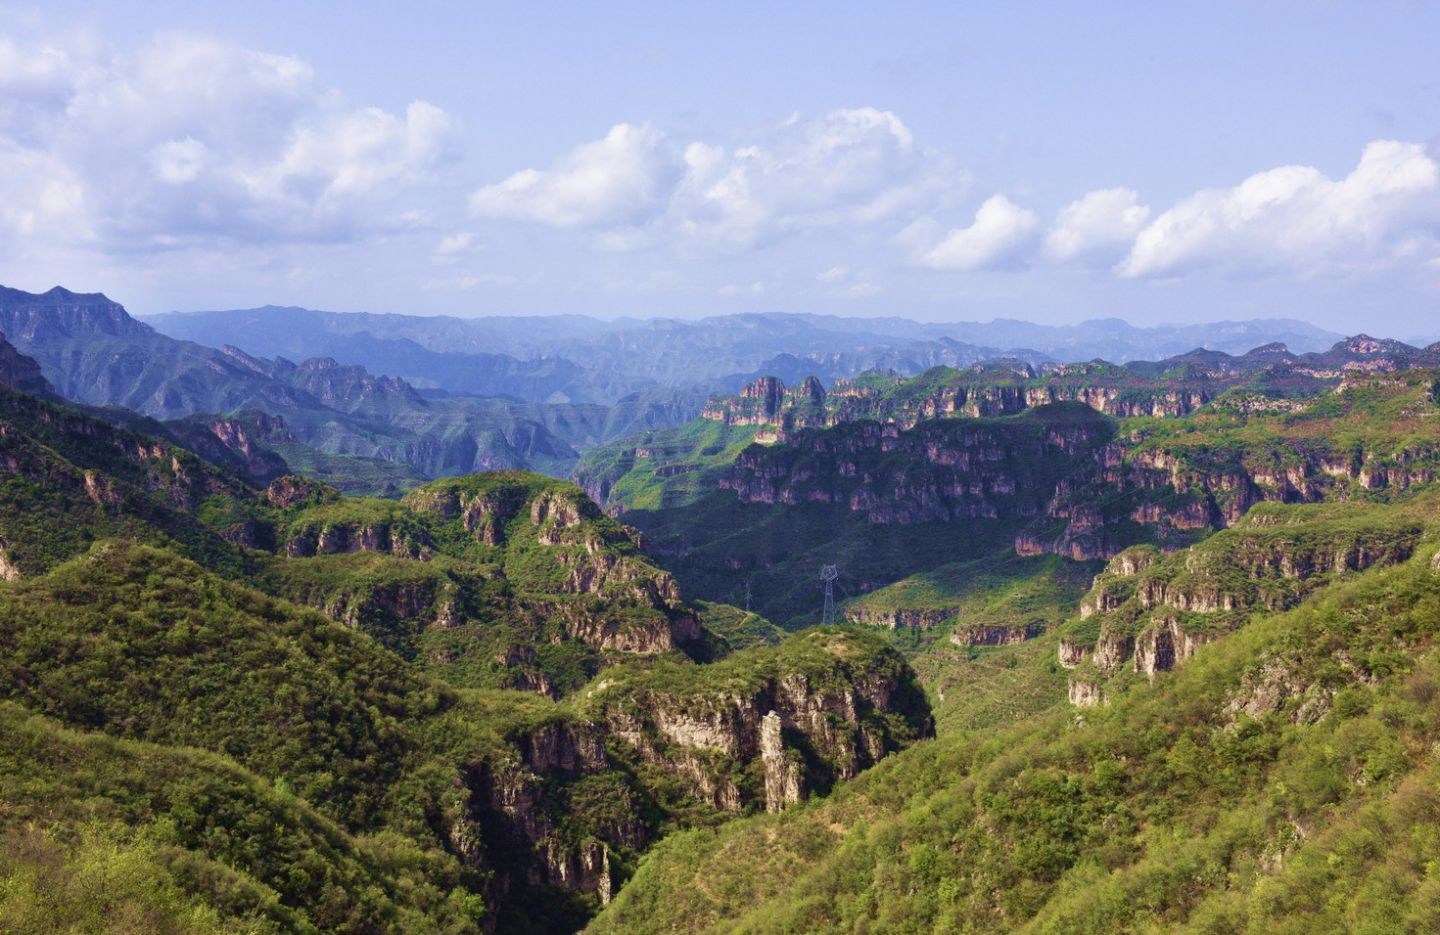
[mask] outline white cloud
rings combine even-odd
[[[1090,192],[1061,209],[1045,240],[1045,253],[1049,258],[1063,262],[1081,259],[1100,259],[1108,263],[1113,262],[1124,255],[1150,214],[1149,207],[1139,204],[1137,192],[1127,188],[1109,188]]]
[[[880,287],[870,280],[870,273],[862,271],[855,271],[844,265],[836,265],[816,275],[816,281],[825,286],[824,294],[829,297],[852,299],[857,298],[867,298],[878,294],[882,291]]]
[[[496,184],[483,187],[470,197],[473,212],[484,217],[524,219],[560,227],[589,226],[624,226],[642,223],[663,207],[682,172],[679,161],[663,134],[648,125],[617,124],[601,140],[580,145],[556,161],[548,170],[525,169]]]
[[[71,247],[83,238],[98,248],[116,250],[253,242],[339,241],[415,224],[415,207],[401,206],[398,199],[424,183],[444,155],[455,128],[450,117],[429,103],[415,101],[401,114],[349,106],[340,93],[318,82],[309,66],[297,58],[259,52],[201,36],[173,33],[159,35],[132,54],[94,42],[24,46],[0,38],[0,155],[8,167],[25,166],[29,184],[46,197],[24,195],[0,214],[0,237],[39,225],[45,212],[69,214],[68,225],[52,234]]]
[[[158,144],[151,151],[151,164],[156,178],[162,181],[177,184],[194,181],[203,169],[207,151],[206,145],[191,137],[187,137],[183,140],[173,140]]]
[[[827,293],[831,295],[847,298],[868,298],[879,294],[883,290],[877,285],[867,281],[858,281],[850,284],[838,290]]]
[[[442,237],[433,251],[438,255],[449,256],[466,252],[476,247],[478,243],[477,237],[473,232],[465,231],[460,231]]]
[[[1032,244],[1041,223],[1034,212],[1016,205],[1000,193],[986,200],[978,209],[971,226],[952,230],[919,258],[921,265],[937,270],[976,270],[1001,268],[1022,263],[1025,253]]]
[[[8,145],[0,138],[0,235],[7,231],[26,240],[66,237],[78,241],[87,241],[94,235],[85,211],[85,196],[83,184],[66,165],[49,154]]]
[[[889,218],[968,182],[963,173],[955,172],[940,154],[916,146],[910,131],[895,114],[871,108],[839,109],[811,122],[792,117],[765,140],[731,149],[697,142],[686,149],[687,174],[676,195],[672,211],[680,228],[692,238],[724,247],[746,249],[799,230],[847,225],[864,226]]]
[[[1145,227],[1117,271],[1124,277],[1173,276],[1204,267],[1239,273],[1285,272],[1303,276],[1380,268],[1405,260],[1437,255],[1436,233],[1440,228],[1440,164],[1419,144],[1378,140],[1366,146],[1354,171],[1336,181],[1310,166],[1286,166],[1255,174],[1234,188],[1203,191],[1184,199]]]
[[[732,147],[706,141],[677,141],[648,125],[618,124],[602,139],[576,147],[547,169],[526,169],[471,195],[471,210],[483,217],[521,219],[557,227],[600,228],[599,242],[612,249],[630,249],[678,236],[689,242],[729,250],[748,249],[800,230],[877,223],[965,185],[967,180],[939,154],[917,147],[908,128],[892,113],[871,108],[838,109],[810,122],[793,117],[760,138]]]
[[[717,290],[717,294],[723,296],[752,295],[758,295],[763,294],[765,290],[765,286],[763,282],[756,281],[747,285],[737,284],[728,284]]]
[[[282,155],[274,161],[242,177],[256,196],[277,201],[293,200],[324,206],[355,196],[367,196],[383,186],[414,181],[436,161],[453,129],[452,119],[442,110],[421,100],[409,104],[403,117],[371,107],[298,125]]]

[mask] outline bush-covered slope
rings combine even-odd
[[[592,927],[596,932],[1057,931],[1429,931],[1440,923],[1432,866],[1440,856],[1440,811],[1432,749],[1439,737],[1440,566],[1432,535],[1399,565],[1339,575],[1290,610],[1261,614],[1237,633],[1205,646],[1176,671],[1119,686],[1107,703],[1078,712],[1067,705],[1003,731],[955,736],[916,746],[807,808],[668,839],[642,863],[634,880]],[[1379,511],[1403,510],[1408,520],[1436,528],[1433,499],[1408,507],[1369,507]]]
[[[0,710],[0,929],[17,932],[76,931],[136,932],[480,932],[483,902],[465,888],[478,888],[479,878],[454,858],[392,834],[354,836],[297,797],[286,780],[255,774],[224,755],[73,730],[7,701]]]
[[[62,925],[185,931],[469,931],[480,922],[499,931],[573,931],[623,884],[638,855],[670,831],[794,803],[930,733],[929,711],[902,658],[875,636],[843,632],[785,641],[763,619],[730,607],[689,605],[670,576],[648,563],[634,531],[607,517],[573,485],[523,472],[450,479],[419,487],[403,501],[349,498],[323,485],[287,475],[260,490],[181,449],[55,404],[0,390],[0,477],[13,495],[0,502],[6,561],[0,592],[0,699],[12,714],[0,801],[1,918],[22,929]],[[723,744],[666,721],[662,712],[722,712]],[[87,876],[117,881],[105,897],[77,894]],[[93,750],[85,769],[65,768],[78,746]],[[210,769],[209,786],[190,778],[191,769]]]

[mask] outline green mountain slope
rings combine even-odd
[[[916,747],[874,769],[812,808],[674,837],[643,862],[635,879],[591,928],[596,932],[1059,931],[1429,931],[1440,919],[1432,868],[1440,853],[1440,823],[1432,748],[1440,733],[1435,645],[1440,633],[1440,560],[1434,559],[1436,508],[1433,496],[1404,507],[1369,507],[1387,522],[1400,517],[1430,529],[1414,556],[1398,565],[1339,575],[1286,612],[1262,612],[1237,632],[1202,648],[1175,671],[1118,685],[1107,702],[1079,713],[1067,705],[1004,730],[959,734]]]
[[[0,389],[0,520],[4,576],[0,583],[0,757],[0,919],[23,930],[64,925],[192,931],[573,931],[622,885],[641,853],[677,828],[716,825],[755,810],[790,806],[931,733],[929,709],[902,657],[876,635],[842,631],[780,638],[764,620],[728,607],[690,605],[669,575],[648,562],[633,531],[604,515],[574,485],[528,473],[506,473],[433,481],[398,501],[346,497],[324,485],[287,475],[262,489],[172,445],[50,401]],[[90,877],[117,881],[106,896],[81,891]]]

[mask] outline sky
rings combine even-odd
[[[1421,2],[871,3],[374,3],[0,2],[0,284],[106,292],[138,313],[272,304],[418,314],[586,314],[689,317],[755,310],[901,316],[933,321],[1017,318],[1056,324],[1112,315],[1143,324],[1278,316],[1405,337],[1440,336],[1440,3]]]

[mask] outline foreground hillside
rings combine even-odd
[[[1440,737],[1436,651],[1440,633],[1440,583],[1435,498],[1429,495],[1402,505],[1367,507],[1377,531],[1423,528],[1420,537],[1367,572],[1331,566],[1291,610],[1250,609],[1232,621],[1233,633],[1210,642],[1171,671],[1110,683],[1103,702],[1079,710],[1067,704],[1004,730],[948,736],[895,757],[811,808],[671,838],[643,862],[634,880],[592,927],[596,932],[1061,931],[1431,932],[1440,922],[1440,901],[1432,871],[1440,855],[1440,803],[1432,748]],[[1265,515],[1286,524],[1288,509]]]
[[[573,931],[625,884],[639,854],[678,828],[716,825],[753,811],[779,811],[830,789],[933,731],[928,706],[903,658],[879,637],[849,630],[817,630],[783,639],[760,618],[723,606],[691,603],[668,574],[649,563],[634,532],[605,516],[573,485],[522,472],[455,478],[418,487],[402,501],[345,497],[326,485],[288,475],[262,486],[175,444],[11,388],[0,394],[0,884],[0,928],[162,931]],[[17,358],[7,380],[34,390],[36,367]]]

